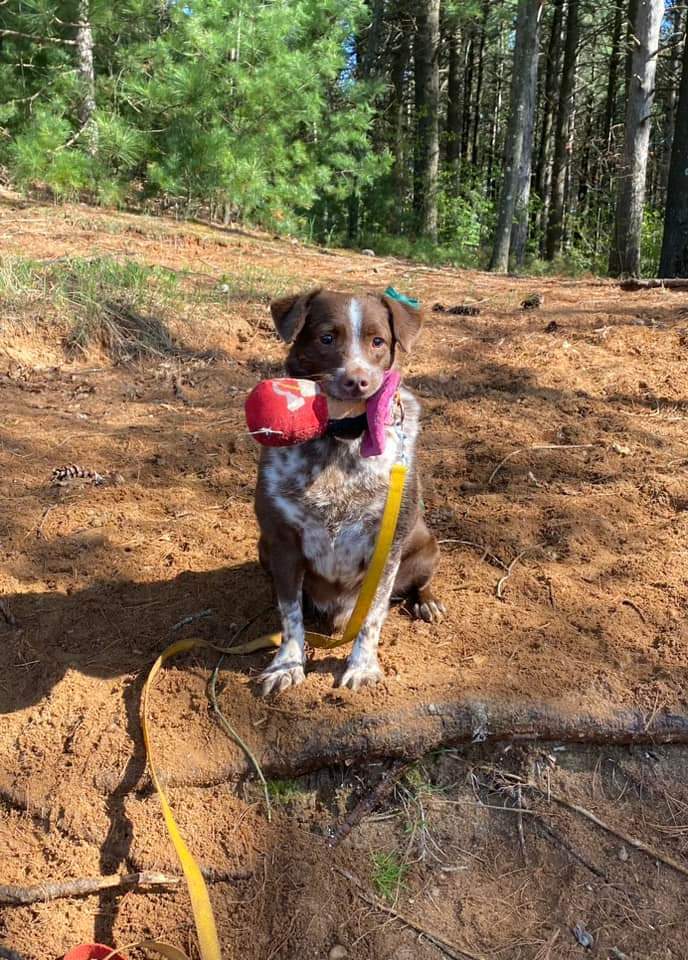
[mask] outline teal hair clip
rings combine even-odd
[[[390,286],[385,290],[384,295],[391,299],[395,300],[408,306],[416,310],[420,308],[421,302],[420,300],[408,297],[400,293],[393,287]]]

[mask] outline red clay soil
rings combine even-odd
[[[688,630],[686,626],[688,414],[688,298],[660,289],[631,294],[600,280],[513,279],[317,249],[264,236],[76,207],[56,208],[6,200],[0,207],[0,254],[44,260],[108,255],[186,272],[183,282],[202,291],[229,288],[224,301],[198,299],[161,317],[179,349],[140,362],[115,365],[98,349],[74,359],[63,348],[69,318],[45,300],[0,302],[0,632],[6,660],[0,684],[0,793],[5,799],[3,882],[25,883],[133,869],[175,869],[156,800],[148,791],[137,714],[145,672],[185,616],[211,611],[174,633],[228,642],[236,626],[265,611],[250,635],[276,628],[268,584],[256,561],[256,528],[252,506],[257,450],[243,423],[242,398],[257,380],[278,370],[283,349],[271,331],[266,304],[271,295],[319,284],[350,291],[382,291],[389,283],[431,305],[475,304],[478,317],[429,312],[420,345],[406,366],[405,381],[423,401],[422,469],[427,520],[443,544],[438,588],[449,615],[439,627],[414,622],[396,608],[384,628],[381,656],[385,682],[357,694],[335,688],[345,652],[315,653],[305,684],[265,703],[251,682],[269,654],[226,660],[221,675],[221,707],[273,771],[294,772],[292,758],[326,748],[331,733],[383,754],[404,721],[424,723],[437,703],[450,710],[469,703],[488,734],[491,712],[564,717],[573,736],[578,716],[609,724],[622,712],[646,732],[687,709]],[[178,659],[160,678],[152,700],[156,747],[182,827],[202,862],[222,872],[261,871],[262,889],[235,887],[215,898],[227,957],[319,957],[339,911],[308,904],[325,887],[350,907],[357,899],[309,833],[265,822],[256,794],[248,805],[225,779],[245,769],[242,756],[212,721],[204,689],[215,657],[202,653]],[[121,945],[155,934],[187,946],[193,941],[184,893],[65,901],[6,911],[0,921],[0,939],[31,957],[57,956],[80,938],[107,937]],[[51,470],[68,463],[121,475],[122,482],[50,487]],[[291,899],[298,900],[300,954],[284,925]],[[364,939],[351,955],[400,957]],[[535,291],[545,298],[540,308],[523,312],[519,303]],[[442,734],[442,716],[430,722],[429,745]],[[297,877],[280,882],[298,862]]]

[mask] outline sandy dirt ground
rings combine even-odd
[[[272,296],[318,284],[349,291],[381,291],[389,284],[424,301],[428,316],[419,346],[406,365],[405,381],[421,398],[424,414],[420,455],[427,520],[443,544],[438,588],[449,615],[439,627],[413,622],[397,607],[384,628],[381,658],[385,682],[357,694],[337,689],[344,652],[315,653],[305,684],[268,703],[257,698],[253,679],[268,655],[227,659],[221,673],[221,705],[239,731],[278,773],[295,754],[339,736],[360,735],[431,705],[472,703],[482,710],[540,711],[602,723],[631,714],[649,734],[667,716],[687,713],[686,553],[688,438],[688,297],[662,290],[631,294],[598,279],[508,278],[313,248],[246,231],[223,230],[77,206],[53,207],[4,198],[0,204],[0,255],[60,266],[76,258],[110,258],[169,270],[182,293],[151,315],[161,346],[147,357],[113,360],[112,343],[67,350],[75,321],[69,296],[57,304],[49,289],[0,297],[0,631],[4,660],[0,681],[0,883],[21,884],[135,870],[178,871],[146,773],[137,713],[145,670],[173,636],[200,636],[225,644],[238,626],[259,614],[253,634],[276,628],[269,585],[257,564],[253,496],[257,450],[243,423],[242,400],[258,379],[278,372],[283,350],[271,328],[267,304]],[[339,942],[353,959],[442,957],[438,948],[369,903],[346,873],[400,912],[482,958],[574,958],[587,954],[571,931],[579,921],[593,937],[592,956],[654,960],[688,956],[685,877],[534,791],[521,798],[532,812],[516,815],[515,789],[503,770],[536,780],[683,863],[688,832],[688,767],[680,747],[508,749],[505,745],[433,753],[333,852],[326,836],[386,767],[343,763],[294,782],[273,780],[276,816],[268,825],[256,784],[241,777],[242,756],[212,720],[204,691],[215,657],[201,652],[174,661],[156,685],[152,713],[157,751],[183,831],[213,879],[211,890],[226,958],[322,958]],[[29,958],[57,957],[83,939],[129,945],[153,935],[194,951],[188,899],[183,890],[115,893],[0,909],[0,941]],[[109,483],[50,486],[51,470],[73,462],[108,476]],[[381,856],[403,864],[393,891],[380,884]],[[478,307],[473,317],[431,311],[437,303]],[[537,291],[544,298],[537,310],[522,310],[521,301]]]

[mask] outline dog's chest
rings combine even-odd
[[[388,487],[388,472],[382,464],[358,460],[354,470],[344,461],[335,460],[314,473],[312,480],[303,490],[301,500],[305,517],[302,536],[303,553],[315,573],[330,581],[350,582],[359,579],[371,558]]]

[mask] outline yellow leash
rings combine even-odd
[[[147,761],[152,781],[159,797],[167,830],[181,865],[186,882],[198,938],[201,960],[222,960],[214,915],[203,875],[180,832],[154,763],[148,719],[150,693],[154,681],[164,663],[176,655],[200,648],[215,650],[229,655],[248,654],[271,647],[279,647],[282,634],[276,633],[262,636],[230,648],[223,648],[206,641],[191,638],[178,640],[168,646],[153,664],[143,688],[141,718]],[[342,637],[329,637],[320,633],[307,632],[306,639],[314,647],[330,649],[352,641],[356,638],[375,598],[394,538],[401,506],[407,470],[406,466],[398,463],[392,467],[387,498],[374,551],[355,606]]]

